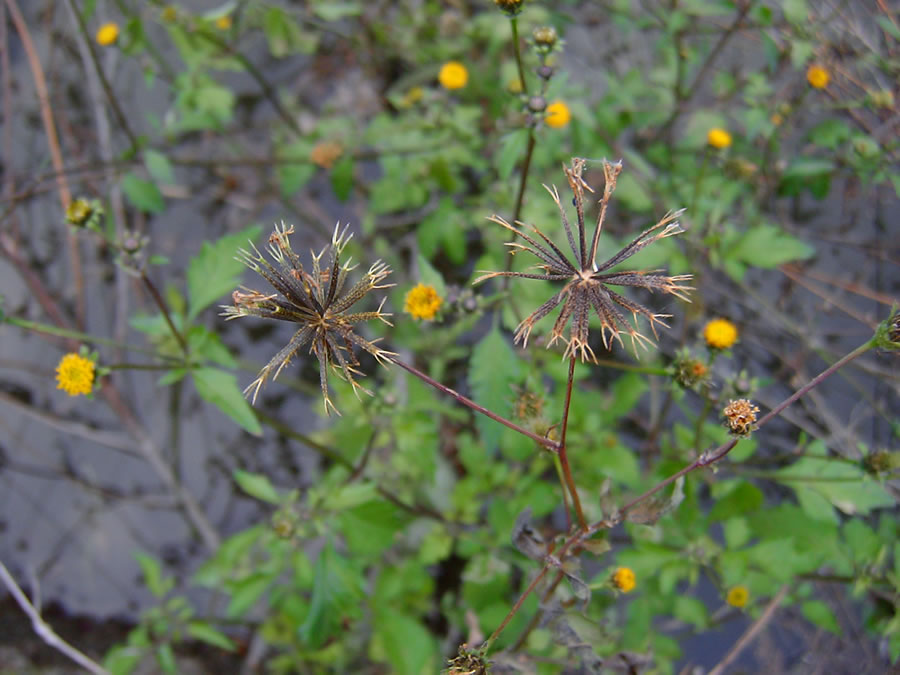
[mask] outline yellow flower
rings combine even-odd
[[[612,579],[613,585],[624,593],[628,593],[634,589],[636,585],[636,580],[635,573],[629,567],[619,567],[613,574]]]
[[[709,130],[707,137],[708,144],[713,147],[719,149],[723,149],[729,147],[732,143],[732,137],[730,133],[724,129],[716,127]]]
[[[727,604],[737,608],[742,608],[747,604],[749,597],[749,591],[747,587],[742,585],[738,585],[731,588],[728,592],[726,598]]]
[[[75,353],[67,353],[60,361],[56,369],[57,377],[57,388],[64,391],[70,396],[74,396],[91,393],[93,386],[95,374],[95,365],[93,361]]]
[[[420,283],[406,294],[404,306],[404,311],[417,319],[432,320],[435,316],[443,303],[443,299],[439,296],[435,288],[430,285],[425,285]]]
[[[107,22],[99,28],[96,34],[96,42],[102,46],[108,46],[115,43],[117,41],[119,34],[119,26],[114,22]]]
[[[232,17],[229,15],[224,15],[215,20],[215,24],[217,28],[224,31],[230,29],[232,25]]]
[[[820,89],[825,88],[830,80],[830,73],[824,68],[817,65],[813,65],[807,70],[806,77],[807,81],[813,88]]]
[[[554,101],[546,107],[545,123],[552,128],[561,128],[567,126],[571,119],[571,112],[568,106],[563,101]]]
[[[168,23],[172,23],[176,21],[178,17],[177,10],[173,5],[168,5],[163,8],[161,15],[162,20]]]
[[[466,68],[462,63],[455,61],[450,61],[443,64],[439,72],[438,79],[440,83],[445,89],[454,90],[462,88],[467,84],[468,78],[468,72]]]
[[[731,322],[726,319],[719,318],[709,321],[704,328],[703,334],[708,346],[717,349],[726,349],[730,347],[737,341],[738,333],[736,326]]]

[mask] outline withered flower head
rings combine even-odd
[[[638,315],[645,316],[656,337],[656,323],[666,326],[664,319],[671,315],[658,314],[612,290],[609,286],[633,286],[670,293],[684,300],[692,287],[679,283],[690,279],[691,275],[664,276],[657,270],[608,272],[613,268],[657,240],[681,233],[682,229],[676,220],[683,211],[671,212],[602,264],[596,264],[598,242],[609,202],[621,169],[621,162],[614,164],[603,161],[605,184],[598,217],[591,239],[587,239],[584,208],[584,191],[594,192],[581,177],[586,160],[573,157],[571,168],[563,167],[573,196],[577,219],[576,232],[571,226],[557,189],[545,186],[557,205],[573,257],[571,261],[538,227],[530,227],[543,242],[523,231],[525,224],[517,221],[514,226],[495,214],[489,219],[514,233],[528,244],[508,242],[511,252],[526,251],[538,258],[537,273],[511,271],[485,272],[475,283],[496,277],[513,277],[567,282],[559,291],[519,324],[514,339],[525,344],[536,322],[561,305],[562,309],[553,327],[548,347],[561,338],[568,343],[563,358],[578,356],[595,361],[596,357],[588,342],[591,309],[600,319],[602,340],[605,347],[611,350],[611,336],[623,344],[621,334],[625,333],[631,340],[636,354],[638,343],[645,347],[649,340],[629,324],[616,305],[632,313],[635,323]],[[567,341],[562,334],[571,317],[572,323]]]
[[[281,349],[260,372],[256,380],[246,388],[245,396],[252,391],[254,403],[261,387],[270,376],[275,378],[301,348],[309,343],[309,350],[319,361],[320,381],[326,412],[337,411],[329,396],[327,377],[329,365],[350,384],[358,395],[359,389],[372,395],[354,379],[362,374],[358,369],[359,363],[354,353],[354,347],[361,347],[383,363],[395,354],[380,348],[354,331],[356,324],[376,318],[391,326],[387,318],[390,314],[382,312],[383,300],[376,311],[349,313],[349,309],[374,289],[388,288],[392,284],[380,284],[392,271],[381,260],[371,266],[360,281],[345,290],[347,274],[357,266],[338,260],[351,236],[337,224],[331,243],[317,254],[311,253],[311,268],[307,271],[291,247],[288,236],[295,230],[282,224],[269,238],[268,252],[278,267],[271,265],[251,242],[252,252],[242,249],[238,259],[267,280],[278,293],[264,294],[250,289],[236,290],[233,294],[234,306],[223,306],[223,314],[228,320],[249,315],[292,322],[300,325],[286,346]],[[327,268],[320,265],[326,250],[329,254]]]
[[[721,413],[725,419],[725,426],[730,430],[731,434],[742,437],[747,437],[756,427],[757,415],[760,409],[750,401],[746,399],[737,399],[729,401]]]

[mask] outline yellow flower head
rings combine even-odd
[[[710,146],[719,149],[723,149],[729,147],[732,143],[732,137],[730,133],[724,129],[717,127],[710,129],[707,135],[707,141]]]
[[[443,299],[439,296],[435,288],[430,285],[425,285],[420,283],[412,289],[406,295],[404,305],[404,311],[417,319],[432,320],[435,316],[443,303]]]
[[[119,26],[114,22],[107,22],[99,28],[96,34],[96,42],[102,46],[108,46],[115,43],[117,41],[119,34]]]
[[[91,393],[93,386],[95,374],[95,363],[89,359],[75,353],[67,353],[60,361],[56,369],[57,377],[57,388],[64,391],[70,396],[85,395]]]
[[[161,15],[162,20],[168,23],[172,23],[176,21],[178,17],[178,13],[176,8],[172,5],[168,5],[163,8]]]
[[[468,78],[468,72],[466,68],[462,63],[455,61],[450,61],[443,64],[439,72],[438,79],[440,83],[445,89],[452,90],[461,89],[467,84]]]
[[[729,348],[737,341],[738,333],[736,326],[731,322],[726,319],[719,318],[709,321],[704,328],[703,334],[708,346],[717,349],[725,349]]]
[[[612,579],[613,585],[624,593],[628,593],[634,589],[636,585],[636,579],[634,571],[627,567],[619,567],[613,574]]]
[[[332,168],[337,160],[340,158],[344,151],[342,145],[335,141],[326,141],[328,140],[317,143],[310,152],[310,158],[313,163],[323,168],[328,169]]]
[[[215,24],[218,29],[224,31],[230,29],[232,25],[232,17],[229,15],[223,15],[215,20]]]
[[[806,77],[809,84],[816,89],[822,89],[826,87],[830,80],[830,73],[824,68],[817,65],[813,65],[807,70]]]
[[[728,592],[726,598],[727,604],[737,608],[742,608],[747,604],[749,597],[749,591],[747,587],[742,585],[738,585],[731,588]]]
[[[571,112],[568,106],[563,102],[558,100],[549,104],[546,109],[545,123],[552,128],[562,128],[569,124],[571,117]]]

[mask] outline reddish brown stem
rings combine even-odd
[[[571,495],[581,530],[586,530],[588,526],[583,511],[579,496],[576,488],[567,456],[566,442],[568,421],[574,377],[575,357],[573,356],[570,360],[565,400],[561,426],[561,435],[558,449],[558,453],[566,485]]]
[[[416,368],[395,358],[391,358],[392,362],[436,389],[454,398],[459,402],[473,410],[533,440],[539,444],[554,452],[558,452],[559,444],[551,439],[536,434],[493,412],[435,380]]]

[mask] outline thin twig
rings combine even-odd
[[[587,530],[587,524],[567,456],[566,444],[568,420],[573,386],[576,358],[574,354],[570,359],[564,407],[561,424],[561,433],[558,450],[558,454],[566,485],[572,497],[579,525],[582,530]]]
[[[31,619],[32,627],[36,634],[50,646],[60,652],[83,668],[97,675],[111,675],[107,670],[61,638],[43,619],[9,572],[3,562],[0,560],[0,577],[11,594],[25,613]]]
[[[788,592],[789,585],[785,584],[780,589],[776,595],[769,603],[761,615],[748,629],[732,647],[721,661],[710,671],[708,675],[721,675],[725,672],[725,668],[733,662],[740,654],[755,638],[769,622],[774,615],[775,611]]]

